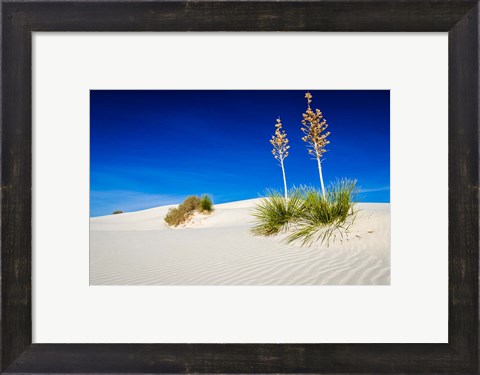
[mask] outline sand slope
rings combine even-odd
[[[348,241],[341,243],[337,241],[329,246],[316,244],[310,247],[284,244],[282,236],[269,238],[255,237],[248,232],[252,222],[251,211],[257,199],[216,205],[213,215],[197,215],[192,222],[181,228],[171,229],[162,221],[170,205],[147,210],[95,218],[90,218],[90,284],[95,285],[384,285],[390,283],[390,204],[358,204],[359,212]]]

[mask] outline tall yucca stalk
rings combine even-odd
[[[275,133],[270,140],[273,147],[272,154],[276,160],[278,160],[280,166],[282,170],[283,179],[284,185],[284,191],[285,199],[288,198],[286,177],[284,165],[284,160],[288,157],[289,153],[288,151],[290,147],[288,144],[289,140],[287,138],[287,133],[283,130],[282,125],[280,118],[277,118],[275,126]]]
[[[304,134],[303,141],[307,143],[308,153],[314,157],[317,161],[318,168],[323,198],[326,199],[325,189],[322,172],[321,160],[322,156],[326,151],[325,146],[330,143],[326,138],[330,135],[330,132],[326,131],[328,125],[321,112],[318,108],[314,111],[311,109],[312,95],[308,92],[304,95],[307,100],[307,109],[305,113],[303,113],[302,127],[301,129]]]

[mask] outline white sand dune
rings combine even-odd
[[[390,281],[390,204],[363,203],[356,206],[360,210],[347,241],[331,243],[328,247],[317,243],[309,247],[286,244],[282,236],[268,238],[252,236],[249,232],[252,222],[251,210],[257,199],[216,205],[212,215],[196,215],[192,222],[181,228],[168,228],[163,219],[170,205],[142,211],[94,218],[90,218],[90,285],[388,285]]]

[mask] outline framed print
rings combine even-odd
[[[389,190],[390,163],[389,90],[344,91],[242,90],[160,90],[152,91],[130,90],[90,90],[90,285],[389,285],[390,221]],[[339,112],[338,149],[352,150],[365,169],[357,167],[361,180],[370,185],[362,188],[356,178],[339,177],[327,179],[326,158],[327,147],[334,150],[328,125],[320,112],[308,111],[313,98]],[[306,102],[305,127],[287,128],[287,122],[295,123],[296,103]],[[330,157],[336,174],[348,174],[351,157],[345,154],[337,159]],[[308,174],[305,161],[292,153],[305,145],[305,155],[315,163]],[[271,130],[259,125],[273,115],[280,110],[284,116],[273,117]],[[272,156],[282,172],[269,174]],[[196,123],[195,128],[178,132],[184,122]],[[129,212],[114,209],[120,203],[131,206]],[[355,148],[360,143],[375,144],[376,148]],[[235,144],[239,132],[246,145]],[[242,107],[248,114],[243,118],[238,112]],[[324,195],[329,197],[331,204],[324,206]],[[283,190],[271,187],[283,182]],[[265,143],[273,148],[267,154]],[[255,137],[264,138],[264,142],[256,142]],[[148,239],[153,232],[160,237]],[[198,146],[189,146],[188,138]],[[369,119],[361,124],[362,116]],[[184,203],[172,207],[179,200]]]
[[[2,2],[2,371],[9,373],[158,373],[181,372],[224,373],[478,373],[478,5],[476,1],[361,2],[14,2]]]

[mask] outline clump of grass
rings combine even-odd
[[[184,201],[184,202],[178,207],[184,209],[184,211],[188,212],[192,212],[196,210],[199,207],[200,203],[200,198],[197,196],[188,196]]]
[[[186,222],[190,217],[192,213],[190,213],[181,205],[178,207],[169,209],[164,219],[166,223],[170,226],[174,226],[175,227]]]
[[[167,224],[175,227],[182,224],[186,223],[193,215],[196,211],[201,212],[211,213],[213,210],[213,200],[207,195],[201,197],[195,196],[190,196],[186,198],[182,204],[175,208],[170,208],[167,213],[164,219]]]
[[[200,200],[199,205],[199,211],[207,213],[211,213],[213,210],[213,202],[210,196],[208,195],[203,195]]]
[[[255,235],[271,236],[286,230],[290,224],[296,221],[300,216],[302,208],[302,202],[299,195],[294,191],[288,199],[280,192],[273,190],[268,190],[266,195],[254,209],[253,215],[255,218],[255,223],[251,231]]]
[[[325,199],[321,192],[311,187],[302,187],[297,191],[303,201],[302,213],[296,222],[292,232],[287,239],[289,243],[298,241],[303,245],[310,245],[315,241],[319,241],[328,245],[332,237],[336,240],[337,234],[341,240],[348,238],[348,229],[355,219],[354,211],[353,209],[356,202],[356,195],[358,190],[356,186],[356,180],[341,179],[331,184],[326,190]]]
[[[116,210],[111,214],[115,215],[117,214],[121,214],[124,212],[121,210]]]

